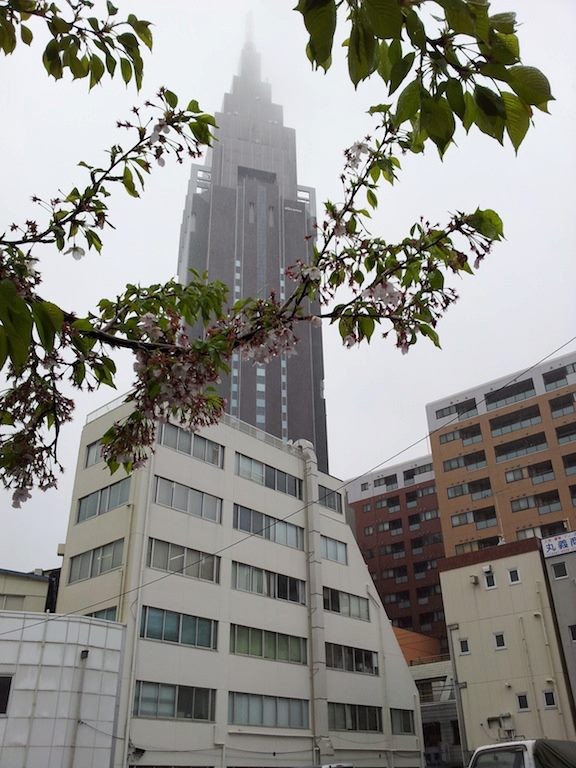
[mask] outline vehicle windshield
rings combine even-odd
[[[500,748],[479,753],[471,763],[470,768],[525,768],[524,753],[525,749],[519,746],[514,748]]]

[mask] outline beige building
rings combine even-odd
[[[431,403],[426,407],[445,551],[448,556],[533,537],[545,538],[576,529],[574,478],[576,467],[576,354],[572,353],[549,361],[527,371],[515,373]]]
[[[194,435],[173,425],[160,426],[156,450],[145,468],[127,477],[109,474],[100,459],[99,439],[112,423],[127,413],[124,407],[108,407],[91,415],[82,435],[57,610],[116,619],[128,627],[118,722],[118,744],[115,766],[300,766],[336,762],[403,768],[422,766],[418,694],[345,516],[339,480],[319,472],[311,445],[303,441],[290,446],[228,416],[217,426]]]
[[[462,713],[461,732],[463,748],[471,751],[483,744],[504,740],[542,738],[576,740],[572,696],[566,680],[564,665],[538,539],[530,539],[446,559],[440,563],[441,582],[454,669],[455,687]]]
[[[31,573],[21,572],[4,569],[0,569],[0,610],[42,612],[46,609],[46,605],[49,586],[49,578],[40,571]]]

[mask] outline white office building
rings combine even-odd
[[[291,445],[227,416],[218,426],[193,434],[171,424],[159,426],[156,450],[145,467],[127,477],[119,472],[112,477],[100,459],[99,440],[110,425],[127,414],[126,405],[112,405],[91,415],[82,435],[57,611],[88,614],[126,623],[127,637],[117,728],[116,766],[282,766],[307,766],[339,762],[366,767],[415,768],[422,765],[418,694],[343,511],[345,500],[338,479],[319,473],[313,447],[305,441]]]

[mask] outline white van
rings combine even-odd
[[[482,746],[475,751],[469,764],[468,768],[576,768],[576,742],[537,739],[533,740],[514,741]]]

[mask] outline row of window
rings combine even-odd
[[[187,719],[196,721],[215,722],[216,689],[141,681],[136,681],[133,711],[136,717],[171,719]],[[309,723],[308,700],[229,691],[228,697],[228,723],[236,725],[306,729]],[[382,709],[374,706],[328,702],[329,730],[337,731],[382,732]],[[391,725],[393,734],[414,734],[414,714],[412,710],[390,709]]]
[[[414,484],[416,476],[428,473],[433,471],[433,463],[426,463],[403,471],[403,480],[405,485]],[[372,486],[377,487],[385,486],[387,490],[393,490],[398,488],[398,478],[395,473],[387,476],[375,478]],[[360,485],[361,491],[366,491],[370,486],[370,482],[366,481]]]
[[[197,434],[183,429],[172,424],[161,424],[158,428],[158,443],[164,446],[222,468],[224,464],[224,446]],[[288,473],[239,453],[235,453],[235,474],[297,498],[302,500],[302,480]],[[104,508],[100,509],[100,494],[109,489],[104,489],[80,500],[81,507],[87,506],[90,511],[79,511],[78,522],[113,508],[127,502],[129,487],[129,477],[125,498],[112,506],[102,502]],[[318,503],[342,514],[342,495],[319,484],[318,489]],[[102,446],[100,441],[95,441],[86,447],[85,467],[89,467],[99,462],[102,458]],[[169,491],[165,489],[161,503],[172,506],[171,501],[166,501]],[[169,498],[175,493],[173,489]]]

